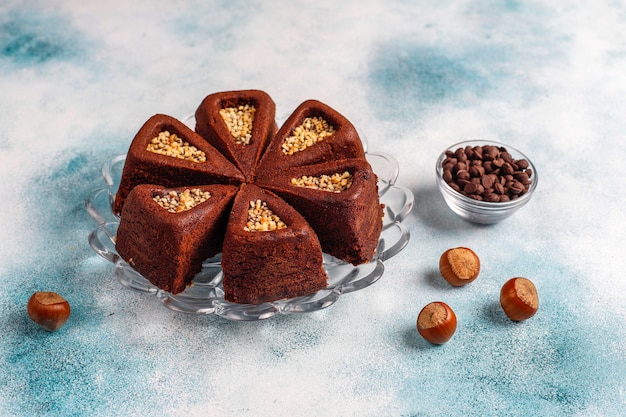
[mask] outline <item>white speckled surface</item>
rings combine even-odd
[[[297,1],[271,4],[237,1],[137,2],[7,1],[0,3],[0,161],[0,260],[0,415],[361,416],[623,416],[626,405],[626,280],[623,276],[626,196],[623,192],[626,72],[626,6],[620,2],[416,1],[357,2]],[[306,98],[320,99],[349,117],[368,135],[370,149],[392,153],[401,164],[398,183],[413,190],[417,203],[405,223],[413,236],[406,249],[387,263],[384,277],[369,288],[347,295],[327,310],[254,322],[231,322],[218,317],[174,314],[152,297],[125,289],[112,277],[113,267],[90,250],[85,237],[94,226],[83,207],[85,197],[101,184],[99,168],[111,156],[125,151],[140,125],[155,112],[184,117],[210,92],[248,88],[264,89],[276,100],[278,114],[287,114]],[[480,227],[460,220],[445,205],[436,188],[434,166],[438,154],[451,143],[474,138],[498,139],[523,151],[537,166],[541,179],[533,200],[513,217],[494,227]],[[537,284],[541,305],[537,315],[526,323],[509,323],[498,306],[499,287],[511,276],[527,276]],[[50,335],[31,324],[24,309],[29,296],[36,290],[55,290],[71,301],[72,315],[64,329]],[[421,339],[414,327],[419,309],[432,300],[445,300],[457,312],[459,327],[450,343],[436,348]],[[466,288],[450,288],[437,273],[439,254],[453,246],[471,246],[482,259],[481,277]]]

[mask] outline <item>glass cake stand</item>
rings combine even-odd
[[[378,177],[380,203],[385,205],[382,231],[374,258],[368,263],[357,266],[344,262],[324,253],[323,266],[328,276],[328,288],[306,296],[254,305],[233,303],[225,300],[222,287],[221,254],[205,261],[201,271],[186,290],[174,296],[154,286],[120,257],[115,250],[115,238],[120,219],[112,212],[112,204],[119,184],[126,155],[114,156],[103,165],[102,172],[105,185],[91,193],[85,203],[86,210],[98,225],[88,236],[89,245],[99,255],[114,265],[114,275],[121,284],[131,289],[155,295],[168,309],[180,312],[198,314],[214,314],[230,320],[257,320],[266,319],[278,314],[306,313],[321,310],[333,304],[344,294],[365,288],[377,281],[384,273],[384,262],[404,249],[410,238],[408,230],[401,223],[412,209],[414,197],[411,191],[404,187],[395,184],[399,170],[397,160],[391,155],[384,153],[367,153],[367,158]]]

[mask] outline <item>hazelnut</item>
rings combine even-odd
[[[537,312],[539,303],[538,296],[535,285],[527,278],[518,277],[508,280],[502,287],[500,295],[500,303],[507,317],[514,321],[522,321],[531,317]]]
[[[422,309],[419,314],[417,320],[417,330],[427,341],[433,344],[444,344],[452,337],[456,330],[457,324],[457,319],[453,310],[446,304],[442,302],[431,302]]]
[[[30,298],[27,305],[27,311],[30,318],[45,330],[53,332],[61,328],[70,316],[70,304],[61,296],[54,292],[35,292]]]
[[[475,252],[468,248],[462,247],[449,249],[442,254],[440,258],[439,267],[441,274],[447,282],[454,286],[462,286],[470,283],[478,277],[480,270],[480,261]]]

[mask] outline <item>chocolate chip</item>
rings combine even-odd
[[[487,146],[477,147],[474,148],[480,148],[482,152],[483,158],[481,159],[488,160],[492,160],[496,158],[499,152],[498,151],[497,147],[489,145],[485,145]]]
[[[492,193],[487,193],[483,195],[484,200],[490,202],[498,202],[500,201],[500,197],[498,194]]]
[[[469,180],[471,176],[469,172],[468,171],[463,169],[464,170],[460,170],[456,173],[456,177],[459,179],[464,180]]]
[[[509,175],[514,173],[515,171],[511,164],[509,162],[505,162],[500,168],[500,174],[503,175]]]
[[[500,157],[509,163],[512,163],[514,160],[511,154],[507,151],[503,151],[500,153]]]
[[[453,173],[458,174],[459,171],[467,170],[468,166],[467,166],[466,162],[462,161],[458,161],[456,165],[452,168]]]
[[[493,187],[495,181],[494,176],[490,175],[482,175],[481,178],[482,185],[486,188],[490,188]]]
[[[462,148],[460,148],[456,150],[455,155],[459,161],[465,162],[466,161],[469,159],[467,154],[466,154]]]
[[[529,166],[528,160],[522,159],[520,160],[515,161],[518,167],[523,170],[528,168]]]
[[[514,178],[521,183],[525,185],[529,185],[531,182],[531,181],[527,173],[525,172],[518,172],[514,174]]]
[[[519,195],[523,193],[526,189],[526,187],[520,182],[516,180],[514,180],[509,187],[509,189],[512,194]]]
[[[471,194],[475,194],[479,195],[483,193],[484,192],[484,188],[481,184],[473,183],[475,182],[470,182],[465,185],[463,189],[466,193]]]
[[[474,165],[469,167],[469,174],[473,177],[482,177],[485,173],[485,168],[479,165]]]
[[[471,182],[466,180],[461,179],[457,179],[455,184],[456,184],[461,188],[459,189],[464,189],[465,186]]]

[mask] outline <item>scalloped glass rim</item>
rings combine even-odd
[[[394,157],[385,153],[367,153],[368,160],[379,177],[379,193],[381,202],[385,207],[382,231],[375,257],[368,263],[355,266],[324,254],[323,266],[328,275],[328,287],[311,295],[256,305],[239,304],[225,301],[221,283],[222,274],[220,264],[222,255],[204,261],[202,270],[194,279],[193,284],[180,294],[174,295],[159,289],[138,273],[117,254],[114,241],[119,219],[112,211],[111,207],[119,182],[126,155],[115,155],[102,166],[102,174],[106,187],[95,190],[91,193],[85,203],[86,210],[99,226],[88,235],[89,245],[97,254],[115,265],[114,275],[122,285],[138,291],[153,294],[169,309],[180,312],[196,314],[214,314],[230,320],[260,320],[269,318],[277,314],[288,314],[318,311],[335,303],[341,295],[368,287],[379,279],[384,271],[384,262],[403,250],[410,238],[409,231],[401,224],[414,205],[414,197],[411,191],[394,183],[398,175],[398,164]]]

